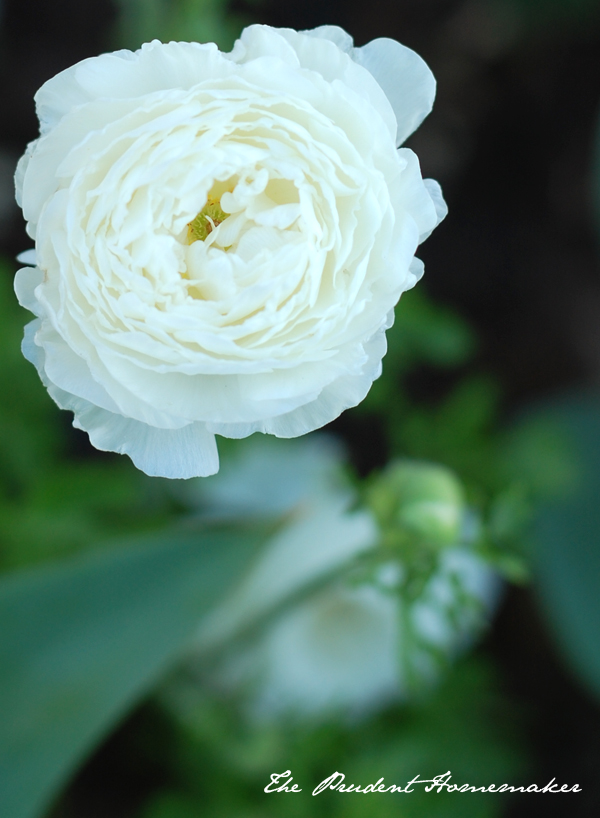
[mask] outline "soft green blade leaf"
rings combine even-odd
[[[570,489],[541,508],[534,529],[536,542],[535,575],[544,610],[564,655],[580,678],[596,695],[600,697],[600,396],[583,396],[559,403],[543,414],[557,423],[557,432],[569,440],[574,463],[578,468]]]
[[[74,768],[115,723],[179,657],[198,626],[199,619],[235,581],[255,553],[255,544],[265,536],[246,530],[188,529],[164,534],[161,540],[104,551],[59,564],[4,576],[0,588],[0,815],[12,818],[32,818],[39,815]]]

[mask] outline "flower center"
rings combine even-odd
[[[190,245],[199,240],[204,241],[213,230],[230,215],[222,210],[220,204],[220,198],[216,198],[209,196],[205,205],[192,221],[187,224],[187,243]]]

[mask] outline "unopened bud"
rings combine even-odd
[[[404,533],[436,548],[450,545],[458,541],[464,512],[464,497],[462,487],[456,476],[448,469],[442,466],[422,462],[400,461],[390,465],[372,486],[368,496],[369,506],[375,515],[388,542],[400,536]]]

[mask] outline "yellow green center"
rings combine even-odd
[[[188,224],[187,235],[187,242],[189,245],[199,240],[204,241],[211,232],[230,215],[222,210],[220,204],[220,200],[209,196],[205,205],[193,220]]]

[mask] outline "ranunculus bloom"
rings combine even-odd
[[[238,438],[257,431],[291,438],[319,428],[362,400],[380,371],[395,303],[423,272],[414,251],[446,213],[437,183],[422,180],[416,155],[398,147],[431,110],[436,81],[421,58],[395,41],[380,38],[359,49],[342,29],[326,26],[306,33],[254,25],[244,30],[231,53],[220,53],[214,44],[151,42],[136,52],[122,51],[85,60],[48,81],[35,96],[42,134],[28,148],[16,171],[17,194],[37,250],[22,259],[38,266],[18,271],[16,287],[20,302],[39,317],[25,328],[24,354],[35,364],[54,401],[75,413],[74,426],[85,430],[96,448],[126,453],[147,474],[179,478],[213,474],[219,467],[214,434]]]
[[[244,445],[235,458],[228,458],[219,474],[207,480],[187,482],[178,492],[180,501],[203,514],[221,519],[280,518],[282,523],[235,589],[201,623],[185,676],[173,680],[171,704],[193,710],[203,683],[239,693],[249,715],[267,719],[284,714],[319,718],[341,713],[360,718],[397,699],[407,699],[441,679],[447,662],[473,643],[495,608],[500,588],[498,576],[473,545],[479,528],[474,513],[461,506],[461,523],[452,542],[445,539],[443,547],[423,546],[402,560],[385,542],[385,531],[370,509],[359,506],[355,492],[343,481],[341,453],[332,440],[320,435],[270,446],[263,438]],[[448,488],[448,475],[414,464],[418,492],[409,499],[423,501],[424,477],[429,479],[429,489]],[[408,462],[387,469],[397,488],[410,471]],[[345,571],[367,555],[360,572],[344,576]],[[185,695],[178,695],[179,684],[185,684]],[[431,509],[421,509],[431,519]]]

